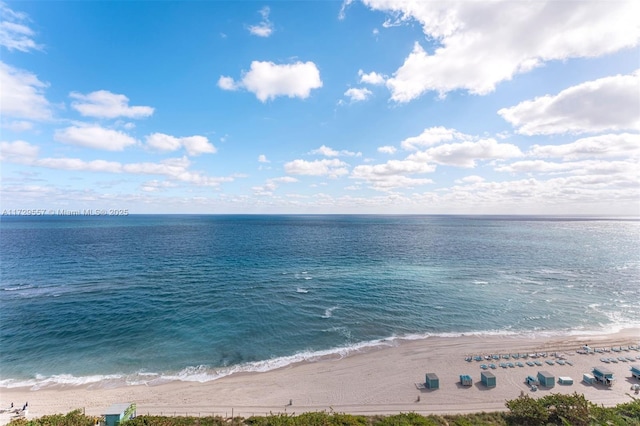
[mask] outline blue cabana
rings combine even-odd
[[[460,375],[460,383],[464,386],[472,386],[473,382],[472,377],[469,375]]]
[[[438,389],[439,387],[439,380],[438,376],[434,373],[427,373],[426,376],[425,386],[429,389]]]
[[[636,379],[640,380],[640,365],[632,365],[631,367],[631,371],[632,377],[636,378]]]
[[[485,386],[490,388],[492,387],[496,387],[496,378],[494,374],[488,371],[485,371],[481,372],[481,381]]]
[[[555,376],[550,373],[546,371],[539,371],[537,375],[538,380],[541,386],[548,387],[554,387],[555,385]]]
[[[615,381],[614,375],[612,371],[604,367],[594,367],[592,373],[596,381],[601,383],[607,386],[612,386],[614,379]]]

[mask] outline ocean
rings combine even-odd
[[[244,371],[265,371],[305,360],[342,356],[378,345],[394,345],[400,340],[475,334],[552,335],[606,332],[640,325],[640,220],[506,216],[211,215],[132,215],[128,216],[2,216],[0,223],[0,387],[30,386],[33,390],[59,384],[109,387],[143,383],[152,385],[174,380],[207,381]]]

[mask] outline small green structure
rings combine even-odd
[[[473,382],[472,377],[469,375],[460,375],[460,381],[461,385],[466,386],[472,386]]]
[[[494,374],[488,371],[484,371],[482,372],[481,373],[481,381],[486,387],[491,388],[496,387],[496,378]]]
[[[584,373],[583,376],[583,382],[588,383],[586,384],[592,385],[595,383],[595,379],[594,376],[588,373]]]
[[[632,377],[633,377],[638,380],[640,380],[640,365],[632,365],[631,367],[631,371]]]
[[[550,388],[555,386],[555,376],[550,373],[546,371],[539,371],[537,376],[539,382],[541,386],[548,387]]]
[[[439,387],[439,380],[438,376],[434,373],[426,373],[426,377],[425,384],[426,388],[431,389],[438,389]]]
[[[132,418],[136,416],[136,403],[118,403],[110,406],[103,415],[105,419],[105,426],[117,426],[123,423]]]

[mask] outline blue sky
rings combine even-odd
[[[353,0],[341,1],[115,1],[3,2],[0,29],[1,209],[126,209],[132,213],[331,213],[640,215],[640,48],[639,3],[634,1],[446,1]]]

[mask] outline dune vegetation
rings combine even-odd
[[[582,426],[596,425],[619,426],[640,426],[640,398],[612,407],[600,406],[589,401],[581,394],[575,393],[571,395],[559,394],[550,394],[537,399],[524,395],[506,402],[506,410],[502,412],[447,415],[422,415],[415,413],[404,413],[393,415],[364,416],[339,413],[317,412],[298,414],[276,414],[265,416],[225,418],[221,417],[178,417],[143,415],[122,423],[128,426],[302,426],[492,426],[496,425],[515,426],[559,425]],[[95,417],[83,415],[80,409],[64,415],[50,415],[31,420],[15,419],[10,422],[9,426],[94,426]]]

